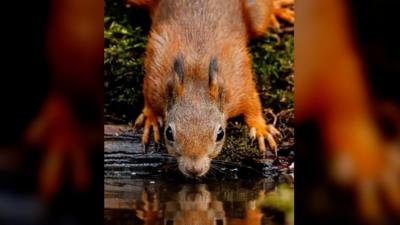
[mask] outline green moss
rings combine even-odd
[[[257,82],[257,86],[264,106],[271,107],[276,112],[284,109],[293,108],[294,104],[293,94],[294,92],[294,73],[293,69],[294,59],[293,53],[294,43],[293,34],[289,33],[285,33],[279,34],[275,33],[271,33],[257,40],[253,40],[250,44],[250,49],[253,59],[253,69]]]
[[[110,1],[106,1],[106,13],[104,21],[105,26],[104,33],[104,87],[105,91],[104,104],[104,109],[107,121],[112,122],[121,122],[125,123],[132,120],[133,116],[138,113],[143,103],[142,90],[143,74],[144,76],[143,63],[144,54],[147,38],[147,32],[144,31],[142,26],[138,25],[142,21],[135,21],[131,22],[129,15],[135,13],[135,9],[126,8],[121,2]]]

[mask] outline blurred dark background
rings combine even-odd
[[[366,1],[358,0],[351,0],[349,5],[356,35],[356,41],[360,49],[363,58],[367,67],[369,83],[376,98],[387,99],[400,103],[400,93],[398,90],[398,77],[400,74],[400,33],[396,28],[399,22],[398,15],[399,3],[395,1],[385,0],[381,1],[373,0]]]
[[[297,224],[400,224],[400,209],[399,205],[400,187],[400,169],[398,165],[400,149],[400,93],[399,89],[400,63],[400,34],[397,29],[399,4],[395,1],[361,0],[332,0],[326,1],[307,0],[296,2],[295,72],[296,150],[295,220]],[[332,168],[336,154],[351,152],[351,157],[341,161],[343,182],[348,174],[351,178],[342,184],[337,178]],[[329,122],[346,118],[347,122],[340,125],[334,122],[342,131],[335,134]],[[348,162],[362,162],[356,165],[359,172],[353,174]],[[375,166],[383,169],[372,174],[366,170]],[[355,61],[348,64],[337,63],[342,58]],[[360,118],[361,123],[352,123]],[[382,139],[376,139],[376,135],[381,135]],[[365,93],[359,95],[359,89]],[[339,146],[345,149],[334,149]],[[360,101],[349,102],[355,99]]]
[[[1,119],[0,148],[0,224],[101,224],[103,219],[103,138],[102,100],[103,2],[94,0],[84,1],[45,0],[37,1],[22,1],[5,1],[1,7],[1,54],[0,67],[1,71],[0,85]]]

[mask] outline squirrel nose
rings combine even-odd
[[[192,169],[187,172],[191,175],[191,176],[196,177],[200,175],[202,171],[199,169],[192,168]]]

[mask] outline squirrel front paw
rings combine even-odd
[[[252,140],[258,139],[258,145],[261,152],[265,153],[266,151],[265,139],[266,139],[269,145],[273,155],[275,158],[277,155],[277,144],[275,140],[277,138],[281,136],[281,134],[278,129],[276,129],[273,125],[269,124],[265,126],[252,126],[250,129],[249,135]]]
[[[151,127],[152,128],[155,142],[158,143],[160,139],[159,124],[159,117],[154,113],[152,111],[145,107],[143,110],[143,114],[142,112],[137,118],[134,125],[134,130],[135,130],[140,127],[144,127],[143,131],[142,142],[143,145],[147,145],[149,141],[150,131]]]

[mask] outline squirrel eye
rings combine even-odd
[[[220,127],[217,132],[217,136],[216,140],[217,142],[222,140],[224,136],[224,131],[222,127]]]
[[[171,127],[169,125],[165,132],[165,135],[168,140],[172,142],[174,141],[173,132]]]

